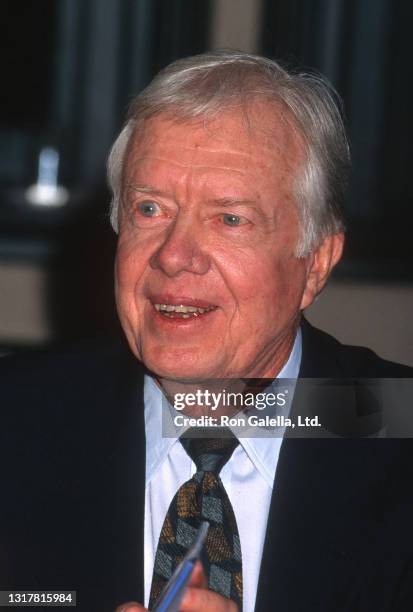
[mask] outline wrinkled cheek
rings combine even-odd
[[[293,270],[279,269],[273,270],[271,275],[265,278],[261,277],[260,281],[255,287],[255,291],[244,295],[243,304],[240,315],[245,321],[249,320],[248,332],[251,336],[251,340],[259,343],[263,339],[281,333],[291,322],[296,316],[301,301],[303,282],[303,276],[301,270]]]
[[[136,236],[130,235],[130,233],[126,233],[120,238],[119,238],[115,262],[115,281],[119,291],[132,295],[138,295],[142,283],[142,279],[149,270],[150,266],[149,261],[149,255],[153,250],[151,243],[148,241],[138,241]]]
[[[139,306],[137,302],[135,293],[136,279],[136,271],[131,263],[125,259],[117,262],[115,266],[115,297],[118,316],[129,345],[132,351],[138,359],[142,359],[142,349],[141,351],[143,327],[139,313]]]
[[[118,308],[122,308],[126,297],[131,290],[131,282],[130,284],[131,272],[128,266],[126,266],[124,262],[117,260],[115,266],[115,295]]]
[[[134,279],[136,279],[139,274],[139,260],[136,255],[136,251],[126,247],[128,246],[119,245],[117,250],[115,262],[115,280],[119,288],[123,290],[131,290],[134,285]]]
[[[305,284],[306,270],[304,261],[293,257],[279,265],[276,276],[277,280],[277,286],[280,297],[288,298],[289,302],[296,303],[304,288]]]
[[[135,300],[135,289],[137,280],[139,277],[139,270],[133,258],[128,256],[119,250],[115,262],[115,297],[119,316],[122,322],[129,321],[130,324],[135,325],[137,318],[137,310]]]

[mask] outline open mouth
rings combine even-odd
[[[187,319],[200,317],[209,313],[217,308],[216,306],[210,306],[205,308],[199,307],[192,305],[184,305],[180,304],[176,305],[172,304],[163,304],[155,303],[154,306],[157,311],[163,316],[167,318],[176,319],[178,318],[183,319]]]

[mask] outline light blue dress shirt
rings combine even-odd
[[[281,437],[240,437],[238,446],[230,459],[221,471],[220,476],[234,510],[240,536],[243,567],[243,612],[253,612],[254,608],[268,515],[276,470],[282,441]],[[161,529],[169,506],[178,488],[195,474],[196,468],[177,438],[162,437],[162,424],[163,396],[159,387],[150,376],[145,376],[144,389],[146,448],[145,532],[144,538],[145,558],[144,579],[145,605],[148,604],[155,555]],[[300,367],[302,349],[301,330],[299,330],[288,360],[276,378],[297,379]]]

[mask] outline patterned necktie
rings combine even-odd
[[[161,532],[156,554],[149,605],[150,610],[158,598],[162,590],[193,541],[202,521],[208,521],[210,526],[203,550],[202,559],[203,566],[208,579],[208,588],[234,601],[242,611],[242,566],[240,542],[236,521],[232,506],[219,475],[220,471],[231,456],[238,442],[229,429],[224,428],[219,430],[222,437],[204,438],[194,436],[205,435],[205,430],[191,428],[180,441],[188,454],[194,462],[197,470],[193,477],[179,488],[169,507]]]

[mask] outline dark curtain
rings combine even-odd
[[[413,115],[411,111],[413,100],[412,59],[410,33],[413,16],[413,3],[407,0],[271,0],[266,0],[262,32],[262,52],[270,57],[279,58],[290,66],[318,70],[326,76],[344,99],[348,132],[351,145],[353,164],[346,206],[349,227],[347,257],[348,269],[351,274],[367,274],[411,279],[413,255],[410,239],[410,229],[413,218],[413,189],[408,164],[413,155]]]

